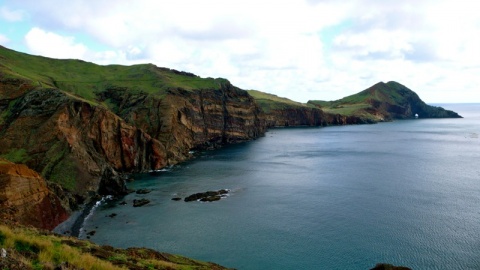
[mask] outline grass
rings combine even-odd
[[[0,58],[3,62],[0,66],[0,72],[6,78],[16,78],[29,80],[40,87],[52,87],[60,89],[90,101],[95,101],[97,92],[101,92],[111,88],[126,88],[133,93],[141,92],[158,96],[164,96],[169,89],[180,88],[189,91],[199,89],[217,89],[228,80],[223,79],[201,78],[192,74],[158,67],[151,64],[144,64],[128,66],[116,65],[108,65],[104,66],[79,60],[66,59],[62,60],[30,55],[14,51],[0,46]]]
[[[72,157],[68,156],[68,147],[64,146],[64,142],[58,141],[47,151],[45,158],[48,162],[41,172],[42,177],[56,183],[61,184],[65,188],[71,191],[75,190],[76,186],[77,170]]]
[[[246,90],[252,96],[265,113],[270,113],[271,111],[292,108],[305,108],[310,107],[309,105],[293,101],[289,99],[281,97],[271,94],[255,90]]]
[[[308,103],[320,108],[326,112],[331,113],[344,115],[348,116],[355,115],[357,116],[372,117],[365,109],[375,109],[374,103],[380,104],[381,103],[387,103],[402,106],[407,103],[409,98],[416,95],[415,93],[399,83],[393,82],[384,83],[380,82],[371,87],[356,94],[345,97],[336,101],[332,101],[310,100]]]
[[[137,256],[132,251],[104,246],[99,246],[88,241],[84,241],[69,237],[61,236],[31,228],[23,227],[17,225],[13,226],[6,224],[0,224],[0,248],[5,248],[7,251],[7,257],[12,259],[34,269],[54,269],[62,264],[66,264],[73,269],[94,269],[103,270],[126,269],[132,268],[139,269],[226,269],[220,266],[209,263],[194,260],[180,256],[157,252],[145,249],[135,249]],[[2,261],[0,258],[0,269],[2,266]],[[160,256],[165,259],[159,259]]]
[[[0,157],[10,161],[14,163],[24,163],[28,161],[29,159],[26,149],[22,149],[24,148],[20,149],[12,149],[8,152],[2,155],[0,155]]]
[[[34,229],[20,228],[13,229],[4,225],[0,225],[0,235],[3,235],[4,240],[0,243],[2,247],[9,250],[8,255],[28,265],[34,269],[42,269],[48,266],[55,266],[62,262],[67,262],[71,265],[79,268],[88,269],[123,269],[94,257],[89,254],[83,254],[81,250],[70,247],[67,245],[60,244],[61,239],[53,235],[43,235]]]

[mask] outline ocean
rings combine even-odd
[[[381,262],[405,266],[415,269],[480,269],[480,104],[443,104],[444,108],[456,111],[466,118],[460,119],[426,119],[406,120],[370,125],[337,126],[312,128],[279,128],[268,131],[265,136],[256,140],[211,151],[200,152],[195,159],[153,174],[135,175],[135,181],[128,184],[131,189],[148,188],[153,192],[142,195],[133,193],[118,200],[107,200],[95,208],[85,221],[80,237],[87,238],[86,233],[94,230],[95,234],[89,238],[96,243],[122,247],[140,246],[208,261],[239,269],[369,269]],[[217,202],[195,202],[173,201],[173,197],[185,197],[193,193],[229,188],[229,195]],[[140,198],[151,200],[150,204],[134,208],[131,202]]]

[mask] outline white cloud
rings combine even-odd
[[[7,7],[3,6],[1,7],[0,8],[0,18],[10,22],[16,22],[21,21],[23,20],[25,15],[23,11],[17,10],[12,10]]]
[[[86,55],[87,50],[86,46],[80,43],[75,43],[75,38],[62,36],[52,32],[48,32],[40,28],[34,27],[26,34],[25,39],[27,45],[30,50],[34,53],[50,57],[57,58],[74,58],[83,59]]]
[[[429,94],[435,89],[431,99],[442,98],[448,99],[452,77],[462,79],[457,88],[471,89],[470,81],[480,84],[477,77],[480,60],[480,18],[475,12],[478,8],[475,1],[462,0],[387,1],[365,0],[334,1],[328,0],[280,0],[272,4],[265,1],[243,0],[211,0],[197,1],[187,0],[167,1],[141,0],[133,2],[127,0],[86,2],[79,0],[64,1],[54,0],[24,0],[21,5],[11,0],[7,10],[23,10],[36,26],[26,36],[27,46],[34,53],[63,58],[78,58],[103,64],[113,63],[128,64],[152,62],[157,65],[192,72],[204,77],[226,77],[239,87],[266,91],[304,102],[310,99],[337,99],[365,88],[379,81],[397,80],[422,95],[422,90]],[[101,45],[99,50],[88,44],[94,41]],[[89,36],[90,42],[82,41],[81,36]],[[65,37],[55,33],[69,33]]]

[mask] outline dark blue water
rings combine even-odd
[[[462,114],[464,119],[411,120],[371,125],[313,128],[274,129],[258,140],[213,151],[203,153],[196,159],[155,176],[148,175],[138,176],[136,181],[130,184],[131,188],[152,188],[152,192],[145,195],[132,194],[124,198],[129,205],[119,206],[102,205],[87,221],[85,227],[87,231],[95,229],[96,233],[90,240],[119,247],[143,246],[213,262],[240,269],[369,269],[379,262],[386,262],[418,269],[480,269],[480,105],[445,105]],[[211,203],[172,201],[173,196],[184,197],[192,193],[223,188],[232,189],[230,196],[220,201]],[[132,200],[141,197],[148,198],[153,203],[140,208],[132,208]],[[115,218],[105,217],[112,213],[118,214]]]

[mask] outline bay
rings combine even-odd
[[[418,269],[480,269],[480,120],[480,104],[450,104],[442,106],[459,112],[465,119],[424,119],[397,121],[372,125],[273,129],[257,140],[201,153],[195,159],[154,175],[138,175],[129,187],[135,189],[145,188],[152,189],[151,193],[143,195],[131,194],[118,201],[111,201],[101,204],[86,220],[80,237],[85,238],[87,232],[95,230],[92,241],[117,247],[143,246],[166,252],[179,254],[240,269],[369,269],[379,262],[386,262]],[[232,190],[228,197],[213,203],[171,201],[173,197],[185,197],[193,193],[224,188]],[[152,203],[138,208],[132,207],[133,199],[148,198]],[[123,199],[127,204],[119,205]]]

